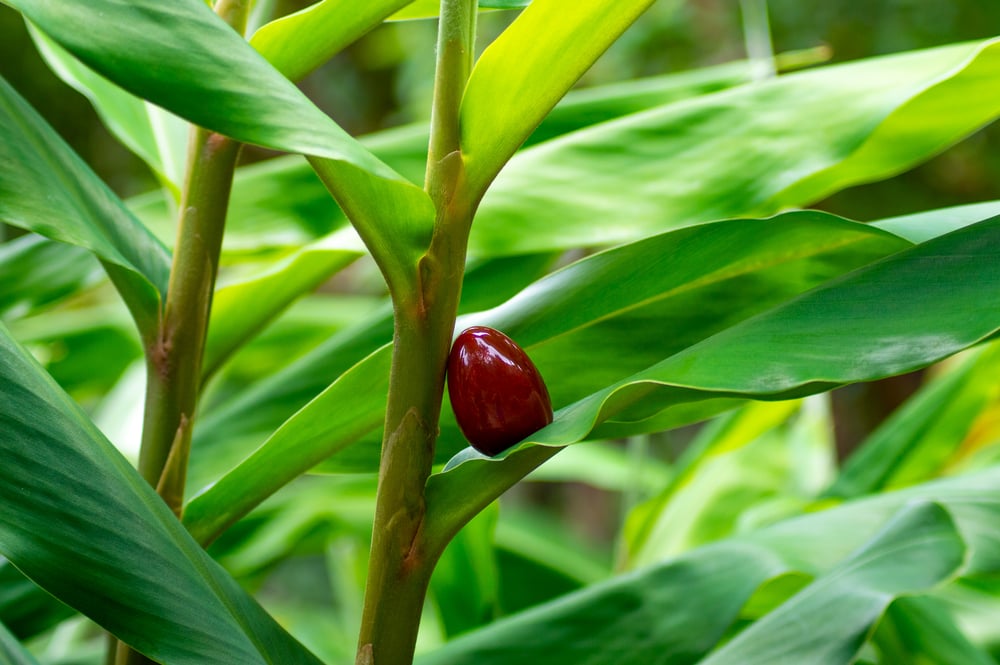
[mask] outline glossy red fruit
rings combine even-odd
[[[553,421],[553,416],[550,398],[542,377],[523,349],[507,336],[492,328],[478,326],[466,329],[456,338],[450,353],[447,372],[449,398],[458,423],[463,433],[475,449],[493,457]]]

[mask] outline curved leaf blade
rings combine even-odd
[[[664,106],[574,132],[519,152],[506,166],[482,201],[470,239],[471,252],[518,253],[557,248],[603,246],[631,241],[664,230],[717,219],[768,216],[785,208],[807,205],[843,187],[895,175],[995,119],[1000,112],[1000,86],[981,86],[981,81],[1000,79],[1000,42],[990,41],[914,52],[813,69]]]
[[[272,620],[190,537],[158,496],[77,407],[0,326],[0,373],[6,378],[0,385],[0,453],[5,461],[0,470],[0,551],[25,574],[48,591],[152,658],[181,665],[203,663],[319,663]]]
[[[461,137],[460,142],[471,190],[481,194],[507,161],[552,108],[603,52],[652,4],[652,0],[621,0],[611,3],[600,0],[582,0],[575,3],[570,13],[559,0],[535,0],[518,17],[482,54],[470,74],[460,109]]]
[[[845,561],[750,627],[703,661],[701,665],[796,665],[806,662],[817,665],[847,665],[853,661],[867,636],[896,597],[930,589],[952,577],[962,566],[966,547],[949,514],[939,504],[921,503],[903,509],[868,543]]]
[[[391,283],[410,284],[414,265],[428,244],[433,219],[433,206],[425,193],[375,157],[316,106],[200,0],[178,0],[167,5],[155,0],[139,0],[127,3],[105,0],[68,5],[41,0],[14,0],[10,3],[76,58],[126,90],[200,126],[248,143],[309,156],[331,176],[326,182],[360,232]],[[370,201],[388,200],[387,206],[358,206],[357,197],[363,195]],[[402,210],[406,224],[398,223],[394,217]]]
[[[10,224],[28,229],[56,240],[86,248],[102,260],[133,313],[142,330],[149,331],[157,318],[162,297],[166,292],[170,261],[167,251],[136,218],[131,215],[120,200],[45,122],[4,80],[0,79],[0,151],[6,156],[0,165],[0,219]]]
[[[890,376],[924,366],[973,345],[1000,330],[1000,262],[996,261],[996,248],[1000,246],[1000,216],[975,224],[893,255],[814,290],[782,306],[738,324],[684,350],[618,384],[566,408],[564,416],[537,435],[540,442],[556,444],[572,431],[581,431],[612,415],[625,419],[648,416],[654,409],[701,395],[748,395],[770,399],[800,396],[842,384]],[[662,389],[662,399],[630,411],[645,395]]]
[[[184,172],[188,127],[186,123],[130,94],[87,67],[28,22],[29,31],[42,57],[57,76],[88,99],[109,131],[149,166],[172,191],[178,198]]]
[[[292,81],[297,81],[397,11],[414,0],[372,0],[360,6],[341,0],[322,0],[298,12],[275,20],[261,27],[250,39],[250,44],[284,75]]]
[[[418,665],[448,665],[475,661],[477,656],[499,665],[522,662],[525,649],[550,663],[597,663],[688,665],[698,663],[724,636],[756,589],[766,581],[789,575],[817,577],[811,594],[821,613],[823,603],[815,601],[817,586],[826,588],[831,600],[838,591],[838,579],[846,577],[852,593],[863,595],[867,587],[880,596],[913,589],[909,582],[926,583],[931,587],[955,573],[965,549],[973,565],[963,573],[989,573],[1000,569],[999,542],[988,525],[996,519],[1000,470],[996,469],[852,502],[839,507],[798,517],[759,531],[698,548],[683,555],[591,587],[499,621],[482,630],[461,637],[417,660]],[[884,568],[893,564],[893,555],[902,555],[914,565],[898,576]],[[798,627],[803,620],[814,630],[831,629],[796,616],[788,625]],[[842,627],[856,619],[850,615],[831,618],[834,627]],[[920,549],[933,542],[933,553],[923,559]],[[862,552],[879,555],[866,562]],[[793,663],[818,662],[806,657]],[[812,630],[806,630],[801,637],[806,641]]]

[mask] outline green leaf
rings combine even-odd
[[[79,60],[126,90],[200,126],[255,145],[309,155],[359,231],[391,283],[405,288],[412,285],[414,265],[428,244],[434,209],[425,193],[380,161],[322,112],[200,0],[177,0],[168,6],[155,0],[138,0],[126,4],[113,0],[101,0],[64,7],[43,0],[13,0],[11,4]]]
[[[1000,367],[1000,346],[995,344],[968,358],[959,366],[927,384],[880,425],[847,460],[840,474],[823,495],[830,497],[849,498],[930,479],[938,475],[954,455],[969,432],[979,412],[997,397],[996,375]]]
[[[768,553],[739,544],[727,544],[697,551],[700,556],[653,568],[640,575],[615,578],[607,582],[591,586],[546,605],[524,611],[452,641],[440,649],[418,658],[417,665],[455,665],[483,661],[496,665],[521,662],[529,652],[533,660],[552,664],[601,665],[608,663],[627,665],[654,662],[669,665],[694,662],[694,657],[708,650],[721,638],[730,621],[758,585],[781,570],[780,560]]]
[[[786,399],[828,390],[838,385],[886,377],[923,367],[980,342],[1000,329],[998,302],[984,294],[1000,293],[1000,264],[995,259],[995,248],[1000,241],[1000,216],[956,231],[842,276],[780,306],[729,327],[629,377],[557,411],[554,422],[496,458],[486,458],[468,447],[451,460],[445,471],[428,479],[428,498],[439,505],[433,529],[441,529],[440,537],[493,499],[564,445],[587,438],[605,419],[642,420],[673,405],[714,397],[751,397],[757,399]],[[555,447],[539,451],[536,443]]]
[[[650,4],[653,0],[620,0],[612,4],[601,0],[579,0],[569,13],[559,0],[535,0],[518,17],[481,55],[470,75],[461,105],[461,150],[465,160],[470,190],[481,194],[503,166],[546,115],[589,67]]]
[[[773,621],[776,632],[799,628],[799,634],[789,636],[788,643],[808,649],[832,643],[809,638],[816,633],[840,631],[841,646],[856,638],[860,612],[825,613],[825,601],[844,603],[846,599],[890,601],[897,592],[922,591],[955,573],[966,550],[970,566],[964,573],[989,575],[1000,569],[1000,541],[990,526],[998,516],[1000,468],[857,501],[829,510],[804,515],[762,530],[709,545],[624,576],[620,576],[511,617],[463,637],[417,660],[418,665],[446,665],[486,660],[497,665],[522,662],[524,653],[547,663],[638,665],[653,662],[665,665],[694,665],[724,638],[759,585],[792,573],[818,579],[789,602],[801,609],[816,608],[817,615],[792,614],[785,609],[785,622]],[[824,662],[800,651],[801,658],[784,661],[797,664]],[[879,619],[869,604],[869,623]],[[765,640],[771,631],[756,631]],[[752,636],[757,647],[765,645]]]
[[[0,284],[4,285],[0,295],[0,315],[7,319],[26,315],[44,306],[52,304],[93,284],[100,278],[100,266],[91,253],[77,246],[54,242],[34,234],[28,234],[19,238],[0,244]]]
[[[172,191],[175,197],[179,197],[184,174],[188,129],[188,124],[176,117],[130,94],[87,67],[28,22],[29,31],[40,53],[53,72],[69,85],[89,99],[107,129],[129,149],[147,164]]]
[[[664,230],[717,219],[768,216],[786,208],[806,205],[848,186],[892,176],[924,160],[996,118],[1000,110],[1000,88],[981,84],[1000,77],[1000,42],[990,41],[896,55],[813,69],[664,106],[585,129],[522,151],[509,162],[483,199],[470,238],[470,251],[498,254],[608,245],[631,241]]]
[[[18,568],[47,591],[154,659],[172,663],[319,663],[289,636],[194,542],[158,496],[77,407],[0,326],[0,372],[6,379],[0,386],[0,452],[5,462],[0,468],[0,551]]]
[[[170,261],[167,251],[127,209],[113,193],[18,94],[4,81],[0,79],[0,150],[6,156],[0,165],[0,219],[7,223],[29,229],[47,237],[88,249],[100,258],[130,308],[142,331],[149,333],[157,320],[161,299],[166,291]]]
[[[934,598],[927,596],[899,597],[889,608],[873,638],[885,662],[931,662],[937,665],[996,665],[996,661],[987,653],[970,642],[958,627],[945,606]]]
[[[279,71],[292,81],[297,81],[380,23],[394,12],[412,2],[412,0],[372,0],[359,6],[343,0],[322,0],[298,12],[278,19],[263,26],[251,37],[250,44],[256,49]]]
[[[646,416],[670,404],[710,395],[750,395],[760,398],[789,398],[825,390],[836,385],[879,378],[909,371],[947,357],[992,335],[1000,326],[993,297],[982,297],[1000,283],[1000,269],[993,251],[1000,239],[1000,217],[980,222],[896,254],[823,285],[786,304],[735,325],[565,409],[555,423],[538,434],[536,440],[554,445],[582,433],[598,421],[613,416],[620,419]]]
[[[966,547],[949,514],[939,504],[921,503],[903,509],[868,543],[845,561],[750,627],[703,661],[700,665],[797,665],[804,663],[819,665],[847,665],[853,661],[867,636],[888,606],[897,596],[929,589],[950,578],[962,565]]]
[[[25,647],[18,642],[16,638],[12,635],[2,623],[0,623],[0,665],[38,665],[38,663]]]

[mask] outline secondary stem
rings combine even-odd
[[[458,306],[473,208],[465,193],[463,163],[460,152],[459,106],[472,61],[475,30],[476,0],[442,0],[439,30],[438,57],[426,187],[438,211],[431,245],[417,266],[416,288],[407,294],[394,294],[394,345],[372,543],[357,661],[358,665],[404,665],[412,661],[427,585],[439,552],[429,550],[422,535],[426,509],[424,491],[432,466],[449,350]]]
[[[147,350],[147,386],[146,407],[139,469],[142,476],[154,487],[160,486],[168,459],[172,455],[170,470],[182,467],[178,454],[186,458],[200,382],[201,366],[231,184],[240,144],[227,137],[196,127],[192,132],[189,154],[189,165],[168,292],[158,337],[153,348]],[[181,496],[176,496],[177,480],[168,479],[172,488],[164,497],[173,510],[179,511]]]

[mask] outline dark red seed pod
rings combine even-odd
[[[553,421],[553,415],[550,398],[542,377],[523,349],[503,333],[488,327],[477,326],[466,329],[456,338],[450,353],[447,372],[449,398],[458,423],[463,433],[475,449],[489,456],[495,456]]]

